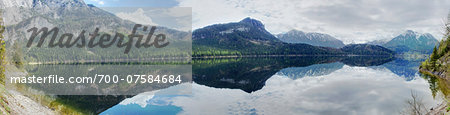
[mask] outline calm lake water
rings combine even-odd
[[[431,78],[422,76],[417,72],[421,60],[413,61],[383,57],[285,57],[283,58],[240,58],[218,59],[195,59],[192,66],[193,76],[193,83],[185,83],[167,88],[143,93],[137,95],[121,96],[78,96],[58,96],[58,100],[71,100],[67,104],[87,112],[98,113],[106,115],[125,114],[187,114],[191,115],[204,114],[318,114],[324,115],[333,114],[398,114],[407,107],[406,101],[411,99],[411,93],[415,94],[420,97],[425,105],[430,108],[441,102],[441,98],[433,88],[436,87]],[[189,94],[177,95],[168,95],[163,92],[183,89],[188,86],[193,88]]]
[[[198,64],[193,64],[194,78],[194,83],[171,87],[159,91],[176,89],[185,85],[192,85],[192,95],[158,95],[158,91],[143,93],[124,100],[100,114],[131,114],[135,113],[150,114],[158,114],[162,113],[171,114],[324,114],[398,114],[407,106],[405,102],[411,98],[411,92],[417,94],[423,101],[427,107],[435,106],[439,101],[438,97],[434,98],[427,78],[421,77],[417,72],[420,61],[408,61],[400,59],[389,59],[381,57],[302,57],[298,58],[226,59],[197,60]]]

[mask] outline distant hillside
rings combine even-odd
[[[345,49],[345,51],[335,48],[315,46],[302,43],[286,43],[278,39],[266,30],[263,24],[257,20],[249,18],[246,18],[239,22],[223,24],[217,24],[194,30],[192,35],[193,43],[193,56],[213,56],[236,55],[345,55],[349,54],[362,55],[394,55],[390,50],[381,49],[369,49],[364,52],[361,51],[360,47],[349,47]],[[350,48],[359,48],[354,51]],[[371,47],[361,47],[364,48],[373,48]],[[366,46],[373,46],[371,45],[363,45]]]
[[[383,46],[397,52],[397,53],[416,52],[428,54],[431,53],[434,47],[438,42],[431,34],[427,33],[422,34],[415,32],[411,30],[407,30],[406,32],[402,34],[397,36],[391,40],[381,46]]]
[[[305,33],[301,31],[296,30],[292,30],[286,33],[276,35],[281,41],[289,43],[302,43],[309,44],[315,46],[331,47],[338,48],[344,47],[345,45],[343,42],[327,34],[317,33]]]
[[[193,43],[194,56],[217,55],[261,55],[284,54],[306,54],[310,55],[319,54],[344,54],[340,50],[332,48],[322,47],[318,47],[306,44],[297,44],[285,43],[278,39],[266,30],[264,26],[260,21],[250,18],[246,18],[239,22],[223,24],[217,24],[194,30],[192,35]]]
[[[345,64],[343,63],[337,62],[332,63],[318,64],[317,64],[304,67],[293,67],[285,68],[277,72],[275,75],[279,75],[288,77],[295,80],[296,79],[302,78],[305,77],[313,77],[327,75],[333,72],[342,68]]]

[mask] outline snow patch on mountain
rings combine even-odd
[[[307,33],[300,31],[296,30],[292,30],[286,33],[277,35],[278,39],[288,43],[303,43],[318,46],[328,47],[332,47],[339,48],[345,46],[343,42],[327,34],[317,33],[315,32]]]

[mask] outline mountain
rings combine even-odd
[[[302,43],[309,44],[315,46],[331,47],[338,48],[344,47],[345,45],[343,42],[327,34],[317,33],[305,33],[301,31],[296,30],[292,30],[288,32],[283,34],[278,34],[277,36],[281,41],[289,43]]]
[[[260,21],[250,18],[246,18],[242,20],[243,21],[224,24],[217,24],[194,30],[192,35],[193,43],[194,56],[215,55],[239,55],[278,54],[306,54],[310,55],[317,54],[341,54],[344,53],[335,48],[319,47],[306,44],[301,44],[285,43],[278,39],[266,30],[264,26]]]
[[[412,61],[403,59],[402,58],[398,58],[393,61],[383,64],[383,66],[390,70],[392,72],[398,75],[399,76],[404,78],[405,80],[410,81],[414,79],[416,74],[418,71],[420,64],[421,61],[417,60]]]
[[[341,69],[344,65],[344,64],[339,62],[335,62],[333,63],[317,64],[304,67],[293,67],[285,68],[277,72],[275,75],[285,76],[294,80],[297,79],[305,77],[313,77],[327,75],[337,70]]]
[[[137,51],[137,47],[129,52],[132,54],[124,54],[124,48],[113,47],[109,48],[40,48],[36,46],[38,40],[34,40],[34,45],[21,51],[12,48],[13,44],[17,44],[24,47],[27,42],[27,38],[29,35],[28,29],[34,27],[40,28],[45,27],[60,27],[60,33],[80,33],[81,30],[87,30],[86,36],[97,27],[101,28],[101,33],[130,33],[135,23],[130,21],[121,19],[113,14],[91,5],[86,4],[80,0],[26,0],[20,1],[6,0],[2,2],[0,7],[7,7],[4,14],[7,24],[7,30],[5,34],[9,54],[23,51],[25,62],[50,62],[54,63],[63,62],[83,62],[87,60],[130,59],[136,59],[147,58],[153,56],[207,56],[230,55],[345,55],[348,53],[337,48],[323,47],[300,43],[286,43],[280,40],[266,30],[263,23],[257,20],[250,18],[246,18],[238,22],[222,24],[216,24],[195,30],[192,34],[192,48],[190,43],[191,33],[179,31],[158,26],[155,33],[164,33],[172,45],[163,49],[163,51],[151,48]],[[46,40],[43,44],[48,44],[50,40]]]
[[[349,47],[344,50],[336,48],[317,46],[315,46],[303,43],[287,43],[280,40],[267,31],[264,26],[260,21],[250,18],[246,18],[241,21],[223,24],[217,24],[194,30],[192,35],[193,43],[193,56],[213,56],[236,55],[345,55],[350,54],[360,55],[350,49],[355,47]],[[370,52],[356,52],[362,55],[370,55],[371,52],[374,55],[392,55],[391,50],[379,49],[368,49]],[[363,49],[355,49],[359,51]],[[370,47],[363,47],[366,48],[372,48]],[[368,46],[372,45],[364,45]]]
[[[192,78],[195,83],[211,87],[219,88],[240,89],[249,93],[259,90],[264,87],[266,81],[274,75],[279,75],[287,77],[294,80],[308,76],[320,76],[329,74],[343,67],[344,65],[365,67],[372,66],[378,66],[388,62],[392,61],[393,57],[361,56],[303,56],[289,57],[284,57],[251,58],[193,58],[192,62]]]
[[[345,52],[346,52],[351,55],[390,55],[395,53],[395,52],[388,49],[384,47],[376,45],[364,44],[351,44],[346,46],[340,49]]]
[[[222,40],[224,43],[224,39],[233,40],[245,39],[246,40],[255,44],[265,44],[269,45],[268,42],[279,42],[279,40],[270,33],[266,31],[264,25],[259,21],[254,19],[248,18],[246,18],[241,21],[236,23],[220,24],[213,25],[198,29],[193,32],[193,40]],[[230,36],[234,36],[235,37],[230,37]]]
[[[411,30],[408,30],[402,34],[397,36],[383,45],[383,46],[387,48],[395,51],[398,53],[413,52],[417,52],[429,54],[433,49],[438,42],[431,34],[427,33],[422,34],[415,32]]]
[[[367,42],[367,44],[376,45],[380,45],[381,46],[385,44],[391,40],[392,39],[383,39],[379,40],[375,40]]]
[[[23,52],[23,57],[26,62],[70,62],[90,60],[96,61],[100,60],[125,59],[147,59],[152,56],[159,56],[178,55],[191,56],[191,33],[176,30],[160,26],[156,27],[154,36],[160,34],[164,34],[171,45],[169,45],[161,50],[154,48],[146,48],[144,51],[137,48],[130,47],[127,53],[125,48],[116,47],[114,46],[106,48],[97,47],[91,48],[80,48],[76,47],[66,48],[51,48],[47,47],[50,37],[47,37],[41,48],[36,46],[39,40],[35,39],[30,47],[25,47],[31,34],[27,30],[34,27],[40,29],[44,27],[51,29],[54,27],[59,27],[58,40],[63,33],[74,33],[74,39],[83,31],[85,31],[84,36],[94,33],[95,29],[99,28],[97,40],[101,37],[99,36],[106,33],[113,36],[118,33],[120,33],[126,36],[130,34],[136,23],[123,19],[111,13],[92,5],[87,5],[81,0],[4,0],[0,2],[0,8],[5,8],[3,16],[6,25],[5,38],[9,56],[12,56],[12,53]],[[16,44],[23,49],[28,49],[21,51],[11,47]],[[148,33],[150,29],[143,31],[141,26],[137,32],[143,34],[143,32]],[[117,10],[121,10],[119,7]]]
[[[40,28],[45,27],[57,27],[66,33],[79,33],[81,30],[92,31],[96,28],[101,28],[100,32],[114,32],[116,31],[124,33],[131,33],[133,27],[136,23],[117,17],[116,15],[99,8],[92,5],[85,4],[83,0],[12,0],[3,0],[0,4],[0,8],[4,8],[3,18],[8,30],[15,30],[13,31],[6,31],[6,40],[12,39],[25,38],[28,34],[27,30],[32,27],[36,27]],[[156,33],[164,33],[173,38],[183,38],[189,34],[188,32],[183,32],[161,26],[157,26]],[[117,10],[121,10],[119,7]]]

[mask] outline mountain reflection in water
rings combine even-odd
[[[411,92],[417,93],[424,101],[427,106],[433,106],[440,101],[433,98],[427,79],[422,78],[415,70],[418,66],[405,64],[404,60],[381,57],[298,57],[294,58],[247,58],[225,59],[206,59],[194,60],[193,69],[193,75],[194,83],[175,86],[158,91],[143,93],[124,100],[117,105],[103,112],[102,114],[124,114],[147,108],[160,108],[168,113],[191,114],[397,114],[406,107],[404,102],[410,98]],[[192,85],[192,95],[158,95],[159,91],[178,89],[185,85]],[[152,111],[143,113],[156,113]]]
[[[393,60],[393,58],[387,57],[370,57],[366,56],[354,57],[307,57],[294,57],[272,58],[250,58],[214,59],[194,60],[193,69],[193,78],[196,83],[217,88],[223,88],[240,89],[250,93],[251,92],[261,89],[264,85],[267,79],[268,79],[275,74],[288,74],[288,71],[294,69],[295,73],[294,74],[298,76],[303,74],[307,74],[302,71],[309,71],[309,74],[317,74],[319,72],[325,72],[339,69],[339,65],[329,64],[332,63],[343,63],[352,66],[373,66],[380,65]]]

